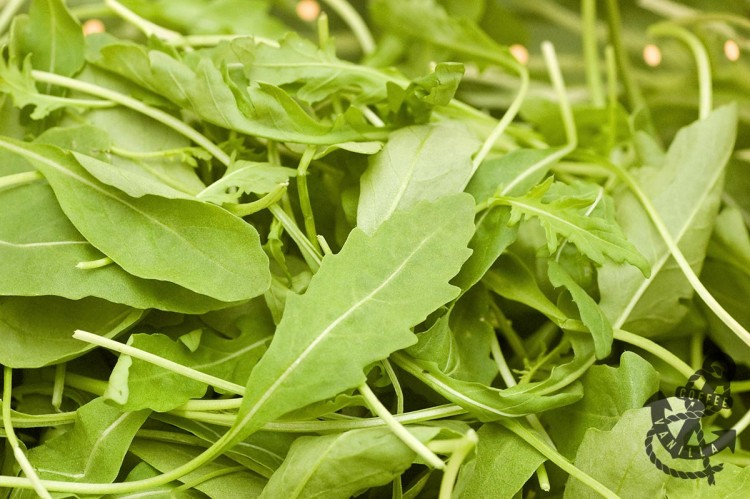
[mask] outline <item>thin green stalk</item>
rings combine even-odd
[[[691,50],[695,59],[698,74],[700,99],[699,102],[699,115],[701,119],[705,119],[710,113],[712,108],[712,83],[711,70],[707,51],[699,39],[693,34],[684,28],[670,23],[660,23],[650,27],[648,31],[650,35],[658,37],[673,37],[685,43]]]
[[[76,264],[76,268],[84,270],[89,270],[101,268],[109,265],[114,263],[112,259],[108,257],[104,257],[99,259],[88,261],[83,261]]]
[[[269,193],[257,200],[249,203],[235,204],[225,204],[223,207],[238,217],[245,217],[271,207],[276,204],[287,191],[288,184],[284,183],[277,186]]]
[[[110,8],[112,12],[133,25],[143,32],[147,37],[154,36],[161,39],[168,40],[177,40],[183,37],[181,34],[172,30],[165,28],[145,19],[115,0],[104,0],[105,5]]]
[[[318,17],[316,27],[317,25],[318,43],[319,47],[325,51],[331,41],[330,37],[329,22],[329,18],[325,12],[321,12]]]
[[[703,361],[703,343],[705,335],[702,331],[697,331],[691,335],[690,344],[690,363],[694,371],[699,369],[702,365]]]
[[[272,39],[254,35],[242,34],[217,34],[215,35],[182,35],[178,38],[174,38],[166,40],[167,44],[175,47],[184,48],[195,47],[193,48],[206,47],[212,47],[226,41],[231,41],[240,38],[245,39],[249,38],[253,40],[256,45],[261,44],[267,45],[276,48],[280,47],[279,43]]]
[[[431,467],[441,470],[445,468],[445,463],[402,425],[387,409],[379,400],[366,383],[364,383],[358,387],[358,389],[367,402],[371,410],[382,419],[392,432],[407,446],[415,452],[427,462]]]
[[[138,100],[94,84],[65,77],[56,74],[36,70],[32,70],[31,74],[36,81],[75,90],[109,100],[152,118],[171,128],[203,148],[224,165],[228,167],[231,163],[230,157],[210,140],[200,133],[180,120],[165,112],[147,105]]]
[[[642,349],[654,355],[664,361],[687,379],[694,373],[693,369],[667,349],[648,339],[638,335],[619,329],[614,329],[614,339],[624,342]]]
[[[522,104],[526,98],[529,86],[529,76],[528,71],[522,64],[517,64],[516,70],[521,80],[517,95],[516,96],[509,107],[490,134],[485,140],[480,149],[473,159],[472,164],[472,176],[489,153],[496,142],[515,118],[520,109]]]
[[[450,457],[445,468],[441,482],[439,494],[439,499],[451,499],[453,496],[453,491],[459,470],[465,459],[474,448],[478,441],[478,437],[476,433],[473,429],[469,429],[462,441],[453,452]]]
[[[73,388],[100,396],[104,395],[108,387],[108,382],[80,375],[69,371],[66,375],[65,382],[67,386]]]
[[[305,150],[299,162],[296,179],[300,204],[300,208],[302,212],[307,238],[319,254],[321,254],[321,250],[318,243],[314,217],[310,199],[307,181],[307,172],[317,150],[316,146],[309,145]]]
[[[91,344],[103,347],[150,363],[189,378],[221,389],[228,392],[240,395],[244,395],[245,387],[201,372],[151,353],[95,334],[80,330],[76,330],[72,338]]]
[[[55,409],[56,411],[60,412],[60,408],[62,404],[65,386],[66,370],[67,363],[60,363],[55,366],[54,380],[51,404]]]
[[[136,438],[140,438],[154,441],[158,441],[168,443],[174,443],[206,448],[210,443],[203,439],[192,434],[181,433],[161,430],[157,430],[139,429],[136,434]]]
[[[371,418],[344,420],[314,421],[278,421],[265,424],[262,429],[266,431],[289,433],[339,432],[365,428],[382,427],[387,425],[380,417]],[[394,419],[403,424],[411,424],[454,417],[468,413],[462,407],[452,404],[447,404],[441,406],[393,415]],[[193,411],[183,411],[173,410],[170,414],[192,420],[211,423],[221,426],[231,426],[234,422],[235,416],[231,414],[221,414]]]
[[[750,426],[750,411],[746,411],[742,418],[734,425],[731,429],[735,431],[737,436],[738,436],[747,429],[748,426]]]
[[[628,57],[627,51],[623,44],[621,28],[622,24],[619,7],[618,0],[607,0],[608,22],[610,34],[610,44],[613,46],[618,68],[628,101],[631,110],[641,109],[645,107],[645,101],[641,92],[635,81]]]
[[[715,298],[705,287],[696,274],[672,237],[656,209],[630,173],[618,165],[608,162],[601,163],[606,166],[626,184],[636,197],[648,215],[667,247],[670,253],[697,294],[701,299],[722,322],[726,325],[746,344],[750,347],[750,333],[730,314],[723,308]]]
[[[537,468],[536,473],[537,479],[539,483],[540,488],[545,492],[549,492],[551,488],[551,485],[549,481],[549,477],[546,468],[547,467],[543,464]]]
[[[4,384],[2,402],[3,426],[8,444],[11,448],[14,456],[19,465],[30,481],[36,493],[41,497],[47,499],[52,497],[41,482],[35,470],[24,453],[20,446],[13,427],[11,415],[12,379],[13,368],[4,366]]]
[[[340,16],[343,21],[347,24],[357,40],[364,54],[369,55],[375,51],[375,43],[373,37],[364,21],[356,10],[345,0],[323,0],[330,8]]]
[[[388,359],[384,359],[382,362],[383,367],[390,381],[396,395],[396,413],[401,415],[404,411],[404,394],[399,380],[391,364]]]
[[[180,406],[174,409],[180,411],[222,411],[236,409],[240,407],[244,399],[240,397],[238,398],[211,400],[202,400],[204,399],[191,400]]]
[[[17,13],[21,8],[26,1],[27,0],[10,0],[7,5],[4,6],[0,12],[0,35],[4,34],[7,30]]]
[[[592,103],[596,107],[604,107],[605,103],[605,98],[602,84],[597,43],[596,24],[597,20],[596,7],[596,0],[582,0],[582,12],[583,26],[582,33],[586,78]]]
[[[0,177],[0,189],[3,189],[23,185],[44,179],[43,175],[37,171],[29,171],[15,174],[7,175]]]
[[[41,428],[61,426],[74,423],[76,416],[76,412],[63,412],[52,414],[24,414],[11,411],[11,421],[14,428]]]
[[[739,393],[750,392],[750,380],[743,380],[739,381],[731,382],[731,391],[734,393]]]
[[[284,229],[295,242],[299,248],[303,257],[310,267],[314,273],[319,269],[322,259],[322,255],[310,242],[304,234],[303,235],[296,223],[277,203],[269,207],[270,211],[282,225]]]
[[[502,419],[497,422],[504,426],[528,443],[572,477],[580,481],[604,497],[610,499],[620,499],[618,495],[589,475],[575,466],[566,458],[561,454],[544,443],[544,441],[534,433],[523,426],[519,421],[512,419]]]
[[[616,146],[617,136],[617,119],[618,91],[617,68],[614,50],[611,45],[607,45],[605,49],[605,59],[607,74],[608,121],[609,131],[609,149],[612,150]]]

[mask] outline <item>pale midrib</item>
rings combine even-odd
[[[665,243],[663,249],[663,254],[654,264],[651,269],[651,274],[649,278],[645,278],[619,316],[612,324],[614,329],[621,329],[644,294],[655,280],[670,257],[671,253]],[[714,178],[698,201],[693,205],[701,209],[709,195],[715,188],[718,181],[724,173],[723,167]],[[701,210],[697,208],[686,221],[678,232],[675,240],[675,244],[679,245],[682,239],[691,227],[694,219]]]
[[[408,168],[405,176],[396,180],[401,180],[400,185],[395,195],[391,204],[384,214],[381,220],[387,219],[394,213],[409,187],[410,187],[410,183],[416,171],[421,160],[421,154],[424,149],[437,129],[433,127],[420,143]],[[397,171],[393,166],[393,162],[389,151],[388,157],[388,161],[391,165],[391,169]]]
[[[356,73],[366,74],[378,77],[396,83],[406,83],[400,79],[364,66],[353,66],[337,63],[309,62],[303,62],[299,63],[257,63],[252,65],[255,67],[277,69],[295,69],[309,67],[318,67],[328,69],[334,69]]]
[[[242,428],[248,423],[279,387],[297,368],[310,354],[337,326],[370,300],[400,274],[404,268],[426,243],[436,236],[437,231],[424,239],[385,280],[372,291],[353,305],[337,318],[328,325],[303,351],[288,368],[284,370],[281,374],[241,420],[234,427]]]
[[[79,245],[91,245],[86,241],[60,241],[46,242],[24,243],[13,243],[8,241],[0,240],[0,245],[21,248],[46,247],[58,246]]]

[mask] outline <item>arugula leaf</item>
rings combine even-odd
[[[243,193],[267,194],[280,185],[288,183],[288,179],[296,175],[296,170],[289,168],[271,165],[270,163],[261,163],[241,160],[234,163],[224,176],[197,194],[197,199],[218,204],[236,202]]]
[[[156,197],[131,198],[99,183],[84,171],[73,156],[51,146],[26,144],[3,139],[0,143],[0,148],[23,156],[41,170],[51,185],[66,214],[86,238],[95,246],[129,272],[139,277],[171,281],[199,293],[208,295],[224,301],[247,299],[262,293],[269,284],[270,274],[266,257],[262,251],[257,233],[252,227],[219,208],[208,204],[182,199],[167,200]],[[121,226],[112,226],[111,220],[117,220]]]
[[[6,366],[16,368],[34,368],[65,361],[81,355],[93,347],[72,339],[70,331],[81,328],[106,337],[114,337],[126,331],[142,318],[144,312],[94,298],[87,298],[77,301],[54,297],[26,297],[10,296],[0,298],[0,333],[4,339],[4,347],[0,353],[0,363]]]
[[[303,296],[290,295],[283,316],[268,350],[253,370],[247,382],[247,391],[238,414],[238,424],[242,437],[251,434],[265,423],[294,409],[335,395],[346,389],[357,386],[365,380],[363,370],[365,366],[415,342],[409,328],[420,322],[433,310],[455,296],[457,289],[447,284],[469,254],[466,248],[471,232],[473,214],[470,201],[464,194],[444,198],[434,203],[420,203],[410,210],[397,213],[386,221],[371,237],[355,229],[338,255],[326,257]],[[353,273],[361,275],[356,285],[342,292],[338,284]]]
[[[725,167],[735,140],[736,109],[731,105],[714,110],[708,117],[681,130],[675,138],[660,169],[646,168],[636,177],[680,248],[696,271],[701,267],[720,199]],[[680,321],[687,311],[679,302],[692,296],[692,288],[671,257],[665,244],[660,240],[642,208],[628,193],[623,193],[616,199],[618,220],[628,238],[648,260],[652,270],[651,276],[647,278],[621,266],[605,265],[599,270],[598,279],[602,297],[600,304],[614,326],[651,336],[668,331]]]
[[[270,337],[269,331],[257,330],[233,340],[226,340],[209,331],[196,330],[200,332],[199,344],[194,348],[189,348],[180,341],[174,342],[167,336],[159,334],[136,334],[129,337],[128,344],[143,350],[231,382],[244,384],[252,368],[264,352]],[[169,411],[183,404],[192,398],[201,398],[207,390],[206,384],[193,380],[185,380],[183,376],[123,354],[113,369],[104,397],[124,410],[132,411],[146,408],[161,412]]]
[[[332,435],[298,438],[292,446],[283,465],[274,473],[260,498],[298,498],[325,497],[346,499],[360,491],[376,486],[387,484],[406,470],[415,459],[416,453],[405,445],[387,427],[349,431]],[[440,430],[433,427],[410,427],[409,431],[423,442],[427,442],[436,436]]]
[[[604,264],[608,259],[618,263],[627,262],[635,266],[646,276],[649,272],[649,264],[645,259],[625,237],[620,228],[612,221],[595,216],[586,216],[585,209],[591,206],[595,200],[569,196],[560,196],[546,203],[543,198],[553,184],[553,178],[548,180],[532,189],[529,193],[521,197],[499,197],[497,202],[511,207],[511,215],[509,223],[516,224],[523,218],[528,219],[533,217],[539,221],[545,230],[547,238],[547,248],[550,254],[554,253],[559,245],[558,237],[562,236],[574,244],[583,253],[597,263]]]
[[[447,195],[459,192],[471,176],[471,155],[479,148],[479,143],[464,126],[453,122],[445,122],[440,124],[408,127],[394,132],[383,150],[370,158],[368,167],[361,177],[360,198],[357,214],[358,227],[367,233],[373,233],[381,223],[399,210],[407,210],[421,200],[433,201]]]
[[[131,443],[136,433],[149,415],[149,411],[123,412],[106,404],[102,399],[98,398],[78,409],[73,427],[66,432],[29,451],[29,459],[41,476],[48,479],[81,482],[112,482],[117,477],[126,454],[131,448]]]

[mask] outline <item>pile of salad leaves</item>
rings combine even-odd
[[[747,398],[750,356],[750,91],[750,30],[747,1],[374,0],[348,3],[344,0],[104,0],[5,0],[0,11],[0,357],[3,370],[0,488],[4,497],[506,498],[519,497],[740,497],[750,479]],[[643,444],[652,422],[648,402],[674,393],[715,352],[729,353],[736,363],[731,409],[702,420],[703,432],[733,428],[737,444],[710,457],[716,480],[671,476],[652,465]],[[675,469],[700,471],[703,462],[673,459],[661,448],[659,458]]]

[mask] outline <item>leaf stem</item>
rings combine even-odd
[[[571,476],[585,484],[604,497],[610,499],[620,499],[619,496],[612,491],[607,487],[577,467],[561,454],[547,445],[535,434],[523,426],[519,421],[512,419],[502,419],[497,422],[504,426],[509,430],[517,435]]]
[[[110,8],[112,12],[136,27],[146,35],[146,37],[154,36],[158,38],[170,41],[182,38],[181,34],[175,31],[165,28],[145,19],[115,0],[104,0],[105,5]]]
[[[67,364],[65,362],[55,365],[55,369],[53,389],[51,401],[51,404],[57,412],[60,412],[60,408],[62,404],[65,386],[66,368]]]
[[[202,400],[204,399],[191,400],[176,408],[177,411],[222,411],[236,409],[240,407],[243,401],[242,397],[236,398],[213,400]]]
[[[624,342],[642,349],[654,355],[664,361],[687,379],[694,373],[693,369],[667,349],[648,339],[638,335],[619,329],[614,329],[614,339]]]
[[[380,417],[395,435],[406,445],[420,456],[432,467],[441,470],[445,468],[445,463],[433,452],[403,426],[387,409],[379,400],[366,383],[362,383],[358,389],[367,402],[371,410]]]
[[[140,101],[125,95],[97,85],[38,70],[32,70],[31,74],[36,81],[50,84],[78,91],[109,100],[152,118],[171,128],[202,147],[221,163],[228,167],[231,163],[230,157],[215,144],[203,135],[180,120],[165,112],[147,105]]]
[[[4,34],[8,28],[16,14],[21,8],[25,2],[25,0],[10,0],[7,5],[4,6],[0,12],[0,35]]]
[[[399,380],[389,360],[385,358],[382,362],[383,367],[391,383],[393,388],[396,395],[396,413],[401,415],[404,411],[404,394]]]
[[[461,465],[470,452],[474,449],[478,441],[478,437],[475,431],[470,428],[462,440],[462,442],[453,452],[447,462],[441,482],[439,494],[439,499],[451,499],[453,496],[453,491],[455,484]]]
[[[307,175],[308,169],[315,155],[317,147],[313,145],[308,145],[303,154],[299,162],[296,179],[300,206],[302,212],[306,234],[308,239],[319,255],[321,251],[317,238],[317,234],[314,217],[310,200],[307,179]]]
[[[238,204],[224,204],[223,207],[238,217],[244,217],[268,208],[276,204],[282,197],[286,193],[288,184],[284,183],[277,186],[270,192],[259,199],[253,202]]]
[[[375,43],[373,37],[364,21],[357,11],[353,8],[351,4],[345,0],[323,0],[349,27],[357,40],[364,54],[369,55],[375,51]]]
[[[495,127],[483,143],[479,151],[472,160],[472,176],[489,153],[496,142],[515,118],[519,111],[527,95],[529,87],[529,73],[525,66],[516,63],[516,70],[521,80],[517,95]]]
[[[108,257],[104,257],[99,259],[88,261],[83,261],[76,264],[76,268],[84,270],[90,270],[104,267],[114,263],[112,259]]]
[[[106,391],[108,386],[108,382],[80,375],[75,373],[67,372],[65,380],[66,385],[70,387],[100,396],[102,396]]]
[[[301,231],[293,219],[277,204],[273,204],[268,208],[271,212],[282,225],[284,229],[295,242],[299,248],[303,257],[314,273],[319,269],[322,260],[322,256],[318,251]]]
[[[597,19],[596,10],[596,0],[583,0],[581,8],[582,12],[583,27],[582,32],[586,78],[592,103],[596,107],[604,107],[605,103],[597,46],[597,42],[596,23]]]
[[[44,177],[39,171],[28,171],[4,176],[0,177],[0,189],[2,189],[27,184],[35,181],[44,179]]]
[[[671,23],[660,23],[650,27],[648,31],[652,36],[661,37],[673,37],[685,43],[690,49],[693,54],[697,67],[699,86],[699,115],[700,119],[704,119],[710,114],[712,107],[712,80],[710,64],[707,52],[700,40],[693,34],[686,29]]]
[[[75,339],[112,350],[150,363],[189,378],[221,389],[228,392],[240,395],[244,395],[245,389],[243,386],[212,376],[137,348],[81,330],[76,330],[72,337]]]
[[[52,497],[41,482],[35,470],[22,450],[16,437],[12,422],[11,413],[12,379],[13,369],[5,365],[4,370],[4,380],[2,402],[3,426],[8,444],[11,448],[14,456],[19,465],[30,481],[36,493],[42,498],[49,499]]]

